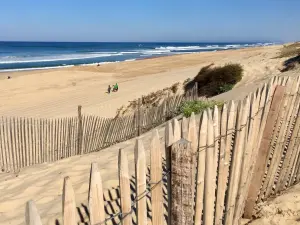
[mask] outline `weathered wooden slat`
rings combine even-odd
[[[99,128],[101,125],[101,118],[99,117],[95,117],[93,130],[90,144],[90,149],[91,149],[90,151],[94,152],[96,149],[96,145],[97,135]]]
[[[221,119],[221,131],[220,148],[219,167],[218,174],[217,193],[216,204],[215,221],[215,225],[221,225],[222,223],[223,213],[224,207],[224,203],[225,189],[226,191],[225,185],[227,178],[226,176],[225,178],[225,159],[226,139],[227,124],[228,114],[227,106],[226,102],[223,106],[222,110]],[[229,125],[233,123],[228,122]]]
[[[107,134],[105,140],[105,145],[106,143],[105,147],[112,145],[113,137],[113,132],[117,123],[117,118],[113,118],[115,119],[112,119],[110,124],[108,128]]]
[[[204,225],[209,225],[213,224],[214,220],[214,212],[215,190],[215,183],[214,185],[215,180],[214,175],[215,175],[214,166],[214,134],[212,117],[210,108],[207,111],[208,118],[207,135],[207,146],[205,164],[205,168],[204,189],[204,211],[203,213]]]
[[[91,225],[94,225],[104,223],[105,219],[104,202],[103,196],[102,181],[99,169],[97,163],[92,163],[91,166],[90,181],[88,203],[89,204],[90,220]]]
[[[51,150],[51,162],[54,162],[55,160],[55,136],[56,136],[55,131],[55,121],[57,120],[53,119],[51,121],[51,147],[52,145]]]
[[[208,121],[207,113],[205,110],[202,115],[199,140],[199,147],[197,157],[198,155],[197,172],[196,192],[195,221],[195,225],[201,225],[202,223],[202,213],[204,206],[204,189],[205,169],[205,162],[207,149]]]
[[[66,157],[70,157],[71,153],[72,142],[71,138],[72,140],[72,134],[73,118],[69,118],[68,121],[67,142],[66,156],[64,157],[68,158]]]
[[[34,122],[32,121],[34,121],[31,117],[29,120],[30,131],[30,135],[31,139],[30,138],[31,145],[30,149],[31,153],[32,165],[33,165],[37,164],[35,158],[35,146],[34,131]]]
[[[195,155],[197,154],[198,143],[198,139],[197,137],[199,130],[197,130],[196,120],[194,112],[192,112],[190,119],[189,117],[188,126],[188,132],[187,141],[188,139],[191,143],[191,147]]]
[[[54,161],[57,161],[58,159],[58,150],[59,152],[58,144],[59,140],[58,142],[59,137],[61,134],[59,132],[59,119],[55,119],[55,135],[54,133],[55,140],[54,138],[55,143],[54,152]]]
[[[122,119],[121,118],[117,118],[115,123],[111,132],[110,138],[111,138],[109,142],[111,143],[111,145],[115,144],[117,140],[117,138],[120,132],[120,131],[119,127],[120,128],[122,124],[121,125],[122,121],[121,121]]]
[[[288,145],[285,158],[284,157],[284,161],[282,165],[282,169],[280,172],[279,176],[275,190],[275,192],[278,192],[283,190],[287,181],[286,181],[289,176],[290,170],[292,164],[291,160],[292,158],[290,157],[294,156],[294,144],[296,143],[296,139],[298,135],[298,132],[300,128],[300,122],[299,113],[300,99],[299,95],[297,95],[298,90],[299,92],[299,84],[298,82],[298,87],[295,87],[297,91],[295,92],[296,98],[294,106],[293,111],[291,114],[291,121],[287,132],[292,132],[290,139],[290,143]],[[289,134],[289,133],[287,133],[287,135],[286,140]],[[299,81],[300,80],[296,81],[299,82]]]
[[[245,210],[244,214],[245,218],[251,218],[255,204],[265,171],[267,160],[268,153],[270,146],[270,141],[272,137],[273,127],[276,122],[283,97],[285,89],[285,87],[281,86],[277,86],[271,105],[269,113],[267,117],[263,133],[262,139],[261,139],[257,157],[257,160],[255,164],[253,173],[256,174],[252,178],[250,185],[247,200],[246,198]]]
[[[92,116],[91,122],[90,133],[88,143],[88,148],[87,146],[88,152],[93,152],[92,144],[94,139],[95,131],[97,123],[95,122],[97,122],[96,119],[97,119],[96,116]]]
[[[123,140],[127,140],[131,138],[132,134],[131,136],[132,130],[132,126],[133,128],[132,124],[134,121],[132,119],[132,115],[128,115],[127,118],[126,125],[125,125],[126,127],[124,135]]]
[[[92,152],[91,146],[91,142],[93,138],[93,134],[95,127],[95,116],[91,116],[90,118],[89,125],[89,129],[88,127],[89,133],[88,131],[88,136],[86,144],[86,153],[88,153]]]
[[[120,193],[120,197],[122,216],[122,224],[125,225],[130,225],[132,224],[131,207],[130,188],[130,179],[128,169],[128,162],[126,154],[123,150],[119,150],[119,177]]]
[[[166,169],[168,173],[167,178],[167,186],[168,200],[168,204],[167,211],[168,219],[167,224],[170,225],[171,225],[171,203],[172,199],[171,190],[171,177],[170,173],[171,167],[171,146],[174,142],[174,136],[173,127],[171,121],[169,121],[166,123],[165,132],[165,149],[166,165]]]
[[[26,139],[27,144],[28,158],[28,166],[33,165],[32,158],[32,146],[31,137],[30,126],[30,122],[29,118],[26,118],[25,122],[26,124],[26,134],[27,132]]]
[[[103,125],[103,134],[99,137],[101,137],[100,142],[101,140],[100,144],[101,144],[99,148],[104,148],[106,145],[106,139],[112,122],[112,119],[110,119],[106,118]]]
[[[287,95],[284,99],[281,112],[279,118],[282,119],[282,122],[276,143],[277,143],[275,147],[274,152],[268,172],[267,176],[264,183],[259,199],[266,198],[270,196],[272,192],[272,188],[281,158],[285,143],[285,138],[287,131],[289,127],[290,119],[292,112],[293,106],[295,101],[295,97],[297,97],[293,94],[298,91],[294,90],[296,81],[294,83],[292,79],[290,79],[286,90],[286,95]]]
[[[76,207],[75,196],[71,181],[69,177],[65,177],[64,179],[63,194],[62,198],[63,200],[63,206],[62,204],[63,212],[63,217],[64,225],[73,225],[77,223],[76,218]]]
[[[38,148],[38,158],[40,162],[46,162],[48,159],[49,161],[50,143],[49,145],[50,139],[50,135],[49,130],[50,124],[48,119],[39,120],[38,129]]]
[[[232,165],[231,170],[229,183],[228,194],[228,200],[226,206],[225,223],[227,225],[233,224],[234,215],[236,204],[236,199],[238,192],[241,170],[243,159],[243,155],[245,147],[246,135],[246,130],[248,115],[249,117],[250,105],[249,99],[247,96],[245,100],[242,104],[239,113],[239,118],[237,122],[237,126],[238,130],[236,136],[235,143],[233,151],[233,158],[231,164]]]
[[[173,137],[173,141],[176,142],[181,139],[181,129],[179,123],[177,119],[173,119],[173,130],[174,134]]]
[[[162,156],[160,143],[158,131],[159,130],[155,129],[152,134],[152,136],[150,148],[150,168],[151,184],[152,216],[152,224],[155,225],[162,225],[163,223],[163,202],[162,181],[161,183],[162,177]]]
[[[3,141],[4,133],[2,129],[3,119],[4,118],[0,118],[0,160],[1,172],[5,172],[6,168],[5,157],[5,149],[3,145]]]
[[[64,158],[66,158],[66,152],[67,142],[68,144],[67,139],[68,123],[68,118],[64,118],[62,122],[63,124],[63,129],[62,127],[63,131],[62,146],[61,152],[61,156],[62,160]]]
[[[181,127],[181,137],[187,140],[188,140],[188,122],[189,122],[187,118],[185,117],[182,118]]]
[[[20,150],[21,148],[22,160],[22,167],[25,167],[26,165],[26,151],[24,141],[24,123],[23,118],[20,118],[20,136],[21,134],[20,139],[21,146]]]
[[[16,139],[15,121],[15,118],[12,118],[10,122],[10,130],[11,142],[12,156],[14,168],[14,172],[17,172],[19,168],[18,164],[18,160],[16,152],[17,152]]]
[[[127,116],[122,116],[124,117],[121,117],[120,123],[118,128],[117,129],[118,135],[117,133],[116,139],[116,143],[118,143],[122,141],[123,139],[124,133],[126,129],[126,122]]]
[[[250,171],[250,168],[255,162],[252,157],[253,153],[253,146],[255,142],[256,144],[256,139],[259,119],[259,118],[255,116],[257,115],[259,108],[259,103],[260,95],[257,99],[254,93],[252,93],[251,97],[251,101],[250,108],[251,108],[249,116],[247,119],[249,124],[248,130],[247,141],[245,144],[243,159],[242,165],[240,182],[237,197],[235,210],[234,217],[234,224],[238,224],[239,221],[242,216],[243,211],[244,207],[245,197],[247,195],[249,186],[248,184]]]
[[[219,151],[220,143],[219,145],[220,137],[220,127],[219,122],[219,110],[217,106],[215,104],[213,112],[213,120],[214,138],[214,173],[213,177],[214,181],[214,189],[217,190],[217,172],[219,160]]]
[[[134,155],[135,160],[136,184],[136,193],[137,199],[140,199],[136,202],[137,212],[137,224],[140,225],[146,225],[147,223],[147,218],[146,197],[147,199],[145,192],[146,194],[146,160],[144,147],[143,143],[141,139],[137,139],[136,141]]]
[[[22,131],[23,136],[22,138],[23,142],[24,158],[24,162],[25,162],[24,166],[29,166],[28,157],[29,159],[28,155],[27,142],[26,144],[27,140],[26,124],[26,120],[24,117],[22,120],[22,129],[23,133]]]
[[[25,118],[21,118],[21,130],[22,138],[21,136],[22,140],[22,149],[23,167],[29,166],[28,165],[28,154],[26,146],[26,133],[27,135],[26,128],[26,122]],[[6,123],[7,125],[7,122]]]
[[[9,172],[13,172],[14,171],[12,155],[11,142],[10,135],[11,137],[10,130],[10,122],[11,124],[10,118],[6,118],[5,123],[5,132],[6,150],[6,154],[8,165],[8,170]]]
[[[83,129],[83,122],[82,111],[82,107],[80,104],[78,107],[78,116],[77,133],[77,153],[73,155],[81,155],[82,153],[83,131],[84,127]]]
[[[58,118],[58,123],[57,134],[55,135],[58,135],[57,140],[57,146],[56,159],[59,160],[62,158],[62,144],[63,134],[64,136],[63,131],[63,129],[62,118]]]
[[[79,146],[79,150],[80,149],[82,150],[80,151],[75,155],[81,155],[85,153],[86,149],[86,143],[88,136],[88,132],[89,120],[90,116],[88,116],[82,115],[81,117],[82,123],[81,123],[82,128],[78,128],[82,130],[79,133],[80,137],[79,135],[79,139],[80,141],[79,142],[81,146]]]
[[[42,225],[41,219],[39,213],[35,204],[34,201],[31,200],[26,203],[26,208],[25,217],[26,225]]]
[[[31,124],[32,122],[32,131],[33,145],[34,163],[37,164],[38,164],[37,152],[38,148],[37,147],[37,123],[36,119],[32,119]]]
[[[98,150],[102,149],[103,147],[103,142],[105,134],[107,128],[108,120],[107,118],[103,118],[102,120],[101,118],[101,124],[99,124],[99,129],[97,133],[96,146],[95,148]]]
[[[17,132],[18,128],[16,119],[14,116],[13,121],[13,131],[14,141],[13,139],[14,145],[15,158],[16,162],[16,169],[19,170],[20,170],[19,152],[18,145],[18,136]],[[1,152],[1,148],[0,150]]]
[[[80,122],[78,118],[73,118],[73,123],[72,121],[73,126],[72,133],[72,137],[71,142],[72,140],[71,154],[70,156],[78,155],[76,154],[82,150],[79,151],[79,147],[82,146],[82,138],[80,131],[82,127],[82,121]]]

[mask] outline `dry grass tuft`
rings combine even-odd
[[[292,57],[300,55],[300,42],[295,42],[295,43],[287,45],[283,45],[285,46],[282,48],[280,53],[278,57],[277,55],[277,58],[281,58]]]
[[[157,91],[141,97],[142,103],[142,107],[147,108],[159,106],[168,96],[176,95],[182,88],[182,84],[178,82],[169,87]],[[134,100],[129,102],[128,106],[123,106],[118,109],[116,115],[116,117],[122,116],[132,112],[136,110],[138,106],[138,98]]]

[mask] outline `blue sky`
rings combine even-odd
[[[280,41],[291,41],[300,40],[300,12],[300,0],[190,0],[186,1],[180,0],[65,0],[1,0],[0,7],[0,40],[39,41],[192,41],[257,41],[261,40]]]

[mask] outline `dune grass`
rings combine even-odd
[[[287,45],[284,45],[279,54],[277,57],[278,58],[293,57],[299,55],[300,55],[300,42],[295,42],[295,43]]]
[[[201,113],[205,110],[209,108],[212,109],[216,104],[218,107],[222,107],[224,103],[219,101],[211,100],[205,99],[207,100],[202,100],[188,101],[184,102],[180,107],[179,112],[183,114],[186,117],[190,117],[193,111],[195,114],[199,114]]]
[[[235,64],[231,63],[224,66],[213,67],[214,64],[211,64],[202,68],[192,81],[191,81],[185,85],[185,89],[187,90],[196,83],[197,81],[198,85],[199,96],[211,97],[228,91],[232,89],[236,83],[237,83],[242,79],[243,75],[243,67],[239,64]]]

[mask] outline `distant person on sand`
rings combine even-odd
[[[111,90],[111,86],[109,84],[108,86],[108,94],[110,94]]]
[[[116,93],[118,90],[118,86],[117,82],[114,86],[114,88],[113,88]]]

